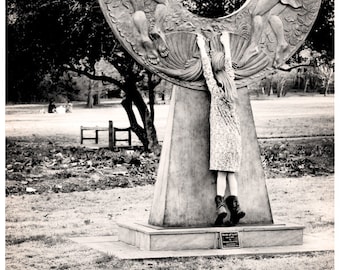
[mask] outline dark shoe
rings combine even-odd
[[[215,199],[217,215],[217,219],[215,221],[215,226],[222,226],[223,224],[223,220],[227,215],[227,211],[225,205],[224,200],[222,196],[216,196]]]
[[[230,223],[233,225],[235,225],[239,223],[239,220],[245,216],[245,212],[243,212],[240,208],[240,207],[237,196],[228,196],[226,200],[226,204],[230,212],[231,217],[230,218]]]

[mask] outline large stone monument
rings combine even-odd
[[[218,18],[207,18],[198,16],[188,11],[179,0],[99,0],[103,12],[116,37],[135,60],[151,71],[175,84],[171,102],[166,133],[164,140],[153,201],[148,224],[120,224],[119,240],[146,250],[171,250],[205,248],[247,247],[302,244],[303,227],[283,224],[274,224],[269,201],[247,86],[257,80],[262,78],[284,63],[301,45],[310,31],[318,12],[321,0],[248,0],[237,10],[226,16]],[[237,110],[241,124],[242,152],[241,169],[238,173],[239,197],[246,215],[236,227],[213,227],[216,216],[214,200],[216,193],[216,174],[209,170],[209,124],[210,96],[203,73],[197,38],[198,34],[204,36],[208,47],[213,43],[218,44],[221,34],[227,32],[230,38],[230,52],[237,90]]]

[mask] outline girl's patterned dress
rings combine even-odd
[[[241,145],[240,124],[236,109],[235,101],[227,100],[225,93],[222,88],[218,86],[213,73],[210,59],[205,48],[205,42],[203,36],[198,35],[197,42],[200,51],[203,69],[203,74],[206,80],[206,83],[211,94],[210,121],[210,170],[236,172],[240,169],[241,151]],[[235,86],[234,90],[236,91],[229,50],[229,37],[227,33],[224,33],[221,38],[222,45],[224,43],[226,65],[225,66],[228,76],[228,91],[233,89],[230,88]]]

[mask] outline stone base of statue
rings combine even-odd
[[[238,89],[238,106],[241,125],[242,143],[242,154],[241,169],[238,173],[239,196],[240,204],[246,215],[236,227],[213,227],[216,216],[216,208],[214,200],[216,193],[216,174],[209,170],[209,120],[210,100],[209,93],[204,91],[197,91],[175,86],[169,111],[167,129],[163,144],[162,152],[157,181],[155,185],[154,197],[148,224],[124,223],[119,224],[118,236],[120,241],[136,247],[142,250],[182,250],[261,247],[303,245],[303,226],[274,225],[263,171],[249,96],[246,88]]]
[[[248,225],[229,227],[213,227],[191,228],[169,228],[142,224],[120,223],[118,226],[118,239],[122,242],[136,247],[141,250],[154,251],[170,251],[185,250],[208,249],[222,249],[282,246],[303,245],[303,226],[291,225]]]
[[[301,234],[288,229],[288,226],[277,225],[277,226],[270,225],[266,229],[265,226],[243,226],[243,228],[222,228],[222,232],[215,228],[208,228],[174,229],[158,228],[158,235],[148,233],[144,240],[132,237],[138,235],[137,230],[145,230],[151,226],[137,224],[132,234],[132,230],[127,235],[130,241],[139,241],[136,246],[119,241],[116,235],[107,236],[81,237],[76,237],[70,238],[70,240],[84,247],[93,249],[108,255],[116,257],[120,259],[149,259],[189,257],[212,257],[221,256],[225,257],[246,256],[263,256],[286,255],[315,252],[334,252],[334,236],[332,232],[315,232],[303,235],[303,245],[298,243],[301,238]],[[183,248],[176,250],[143,250],[139,247],[141,244],[146,245],[149,238],[151,243],[156,243],[153,237],[160,241],[158,247],[167,249]],[[199,248],[201,242],[206,243],[209,236],[211,239],[213,248]],[[175,241],[169,240],[171,231],[176,231],[178,234]],[[279,227],[287,227],[285,237]],[[193,232],[196,234],[190,234],[190,240],[189,242],[186,233]],[[256,238],[258,234],[267,237]],[[196,235],[200,230],[203,235]],[[266,230],[269,233],[261,232],[262,229]],[[248,246],[250,245],[255,247],[245,247],[245,242]],[[285,245],[288,243],[295,243],[291,245]],[[265,245],[263,248],[258,245]],[[163,231],[163,236],[159,233]],[[238,243],[241,247],[236,247]],[[273,230],[269,229],[273,226]],[[191,240],[195,237],[194,241]]]
[[[154,196],[149,221],[150,225],[170,227],[194,227],[211,226],[216,218],[216,208],[214,200],[216,193],[216,173],[209,170],[210,132],[209,116],[210,108],[210,94],[205,91],[196,91],[181,87],[175,86],[173,90],[167,125],[158,172],[158,177],[155,185]],[[241,126],[242,148],[241,170],[237,173],[238,189],[238,195],[242,210],[246,211],[246,215],[240,222],[244,224],[273,224],[273,220],[265,181],[265,177],[261,162],[259,147],[247,88],[239,88],[238,93],[238,112]],[[227,186],[226,196],[230,190]]]

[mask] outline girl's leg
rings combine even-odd
[[[227,176],[227,172],[219,171],[218,170],[217,177],[217,196],[219,196],[224,197],[225,195],[226,186]]]
[[[226,187],[226,182],[227,174],[226,172],[218,171],[217,176],[217,193],[215,198],[217,217],[214,224],[217,226],[223,226],[223,219],[227,216],[227,212],[225,204],[224,198]]]
[[[237,196],[238,196],[238,185],[235,173],[233,172],[228,172],[227,176],[229,188],[230,190],[230,195]]]
[[[226,199],[226,204],[229,210],[231,215],[230,220],[231,224],[234,225],[238,224],[239,220],[245,216],[245,214],[241,209],[238,200],[237,195],[238,197],[238,185],[236,177],[236,174],[233,172],[228,172],[228,173],[227,177],[230,191],[230,195]]]

